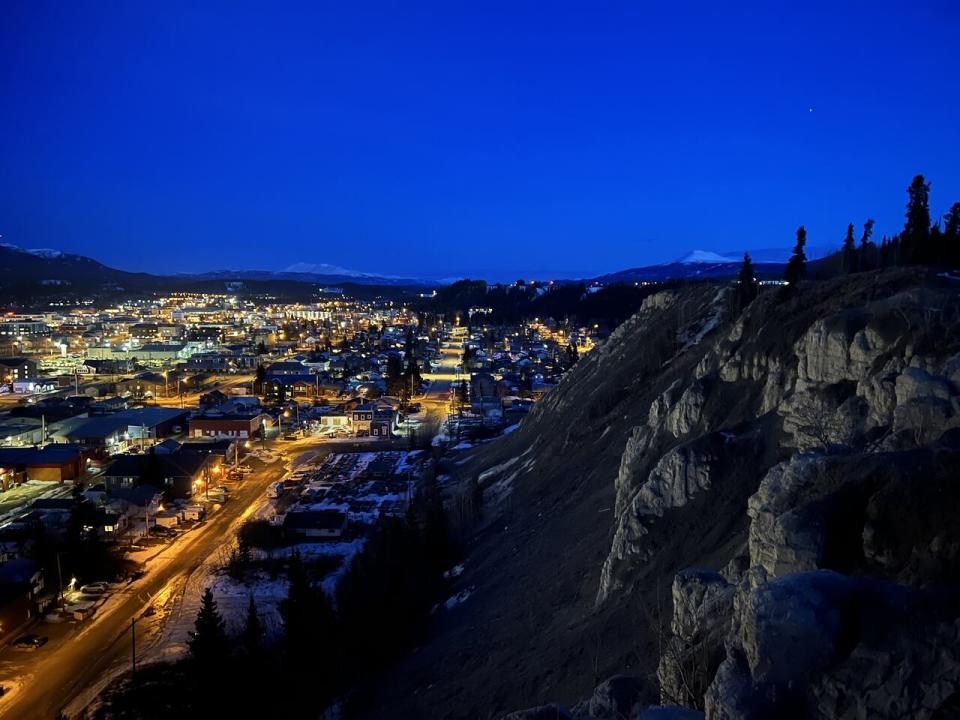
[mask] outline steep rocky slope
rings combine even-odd
[[[580,717],[699,716],[722,718],[787,717],[949,717],[960,692],[960,612],[955,585],[960,574],[960,486],[957,482],[960,414],[960,306],[956,283],[920,272],[871,273],[809,285],[787,299],[776,290],[763,293],[742,315],[729,312],[725,287],[705,284],[654,296],[602,346],[588,355],[512,434],[450,467],[459,482],[478,476],[487,496],[486,521],[469,543],[465,571],[457,582],[471,594],[464,603],[436,617],[434,638],[386,678],[373,705],[392,708],[394,717],[489,718],[523,707],[542,706],[521,717]],[[648,707],[658,704],[690,706],[690,711]]]

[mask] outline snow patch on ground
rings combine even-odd
[[[444,603],[444,607],[449,610],[465,602],[473,594],[474,588],[472,586],[459,592],[447,599]]]
[[[452,568],[444,572],[443,575],[444,579],[451,579],[459,577],[462,573],[464,569],[464,565],[462,563],[456,565]]]
[[[505,471],[520,460],[520,456],[516,456],[504,462],[490,468],[480,473],[478,480],[481,483],[490,478]]]
[[[237,634],[242,630],[250,597],[254,598],[258,613],[268,638],[277,638],[282,630],[282,619],[279,612],[279,605],[286,596],[288,584],[286,576],[269,577],[266,573],[258,572],[241,581],[235,580],[227,575],[214,575],[209,586],[213,593],[219,610],[226,623],[228,633]]]

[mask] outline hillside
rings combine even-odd
[[[160,279],[145,273],[132,273],[111,268],[91,258],[49,250],[26,250],[4,243],[0,248],[0,302],[17,302],[36,295],[49,296],[66,294],[95,295],[151,290],[161,286]]]
[[[468,543],[465,566],[454,590],[469,590],[468,600],[436,617],[433,638],[387,677],[366,710],[371,718],[388,706],[393,717],[496,718],[521,708],[560,704],[516,717],[634,718],[647,704],[681,703],[715,718],[815,717],[953,717],[960,687],[960,609],[956,585],[960,572],[959,490],[956,481],[960,416],[960,302],[957,284],[919,269],[867,273],[803,286],[791,298],[769,289],[737,317],[729,311],[724,286],[705,283],[648,297],[641,310],[589,355],[539,404],[516,432],[449,463],[451,497],[473,476],[485,489],[485,521]]]
[[[223,272],[166,276],[157,274],[128,272],[107,266],[91,258],[48,249],[26,250],[10,244],[0,244],[0,303],[23,309],[34,309],[50,299],[77,302],[81,300],[108,300],[123,297],[142,297],[158,291],[174,291],[220,293],[228,292],[247,295],[265,294],[293,301],[304,301],[312,298],[320,286],[338,286],[353,296],[363,298],[381,295],[398,298],[415,297],[427,283],[397,278],[382,278],[372,275],[326,275],[302,272],[286,272],[276,273],[255,271]]]

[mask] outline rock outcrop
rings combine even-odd
[[[491,485],[509,478],[513,491],[483,510],[490,520],[469,545],[471,559],[460,581],[476,588],[469,604],[399,670],[390,704],[449,719],[500,716],[518,707],[543,706],[529,712],[588,720],[618,713],[626,717],[787,718],[929,717],[941,720],[960,710],[957,655],[960,602],[960,302],[955,283],[927,272],[907,270],[863,274],[805,285],[791,295],[766,290],[742,313],[733,314],[716,286],[697,285],[655,294],[534,408],[516,432],[483,448],[456,473]]]
[[[769,468],[746,505],[749,524],[746,559],[732,558],[724,574],[692,568],[674,576],[671,636],[661,650],[657,674],[662,700],[704,710],[707,718],[825,717],[930,717],[957,700],[960,533],[951,519],[960,514],[959,443],[951,434],[960,416],[960,338],[938,343],[927,291],[908,291],[812,320],[785,354],[769,353],[750,333],[749,318],[740,320],[698,362],[694,380],[686,385],[676,380],[653,401],[643,433],[645,452],[658,447],[658,437],[685,437],[702,424],[722,428],[725,420],[712,414],[710,386],[702,383],[716,369],[718,381],[745,389],[759,414],[774,411],[779,419],[781,448],[791,456]],[[621,515],[601,584],[601,601],[626,590],[608,577],[624,556],[648,563],[643,537],[664,506],[680,507],[724,479],[715,455],[692,484],[687,464],[677,463],[677,453],[697,444],[696,438],[666,451]],[[916,598],[928,587],[953,599],[943,616]],[[673,471],[665,488],[662,462]],[[893,628],[883,635],[872,631],[875,626]],[[638,452],[630,467],[644,467]]]

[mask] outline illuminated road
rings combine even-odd
[[[463,350],[461,344],[451,341],[451,347],[440,349],[440,366],[437,370],[430,373],[424,374],[424,378],[431,381],[430,385],[422,400],[424,410],[428,413],[432,434],[436,432],[442,422],[449,415],[450,401],[450,392],[453,381],[465,377],[457,373],[456,368],[460,363]]]
[[[226,541],[232,539],[235,526],[261,504],[266,486],[281,476],[282,468],[276,464],[251,475],[231,491],[231,499],[201,527],[187,533],[153,560],[145,577],[116,592],[92,618],[84,622],[53,624],[41,623],[26,631],[50,637],[49,643],[35,652],[25,652],[6,647],[0,650],[0,684],[9,691],[0,700],[0,718],[52,720],[79,694],[88,695],[101,679],[111,676],[115,668],[128,664],[131,652],[130,619],[137,618],[138,659],[150,646],[148,628],[155,632],[157,624],[142,620],[144,611],[160,599],[177,592],[206,559],[215,554]],[[432,382],[420,400],[427,416],[419,431],[433,435],[448,414],[451,383],[458,377],[456,370],[462,351],[460,345],[442,349],[439,370],[423,375]],[[307,452],[320,456],[329,452],[371,451],[400,448],[406,441],[400,437],[388,442],[372,439],[322,440],[315,437],[292,442],[270,442],[271,449],[281,452],[291,459]],[[240,384],[247,379],[232,378],[226,385]],[[184,396],[184,400],[194,400],[196,396]]]
[[[282,470],[278,464],[251,475],[233,490],[231,499],[201,527],[187,533],[164,553],[169,555],[169,561],[154,560],[146,576],[120,591],[90,619],[84,622],[53,625],[41,623],[29,631],[50,637],[49,644],[34,652],[18,651],[6,646],[0,653],[0,683],[11,691],[0,700],[0,717],[22,720],[52,720],[75,695],[94,682],[113,665],[130,657],[130,622],[133,617],[140,618],[157,594],[169,589],[168,584],[178,578],[185,578],[206,558],[214,554],[225,540],[232,536],[232,526],[261,501],[267,485],[281,476]],[[138,643],[147,640],[138,633]]]

